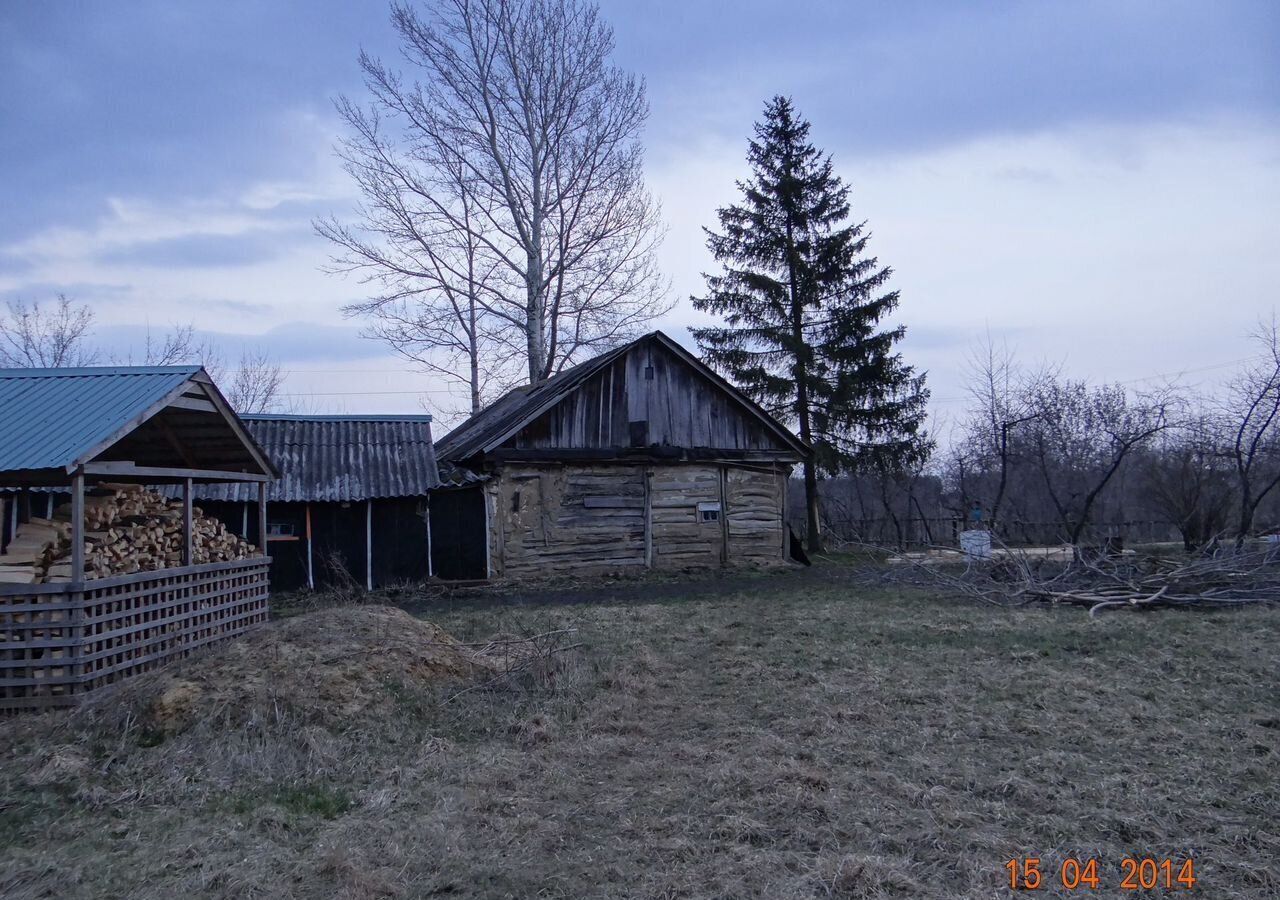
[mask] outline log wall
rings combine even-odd
[[[0,590],[0,713],[75,705],[88,693],[123,678],[150,670],[191,653],[196,648],[233,637],[268,620],[268,558],[260,558],[193,566],[101,579],[79,585],[61,584],[6,587]]]
[[[529,465],[506,465],[486,488],[492,575],[503,577],[586,575],[653,568],[673,570],[743,564],[777,564],[787,559],[784,528],[785,472],[723,465]],[[719,506],[714,519],[704,516],[698,504]]]

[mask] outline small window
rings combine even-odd
[[[629,422],[629,435],[630,447],[635,448],[641,448],[647,446],[648,442],[648,420],[635,420]]]
[[[514,513],[519,513],[521,509],[521,491],[515,490],[512,495],[511,511]]]
[[[268,536],[290,536],[294,534],[294,524],[289,522],[269,522],[267,528]]]
[[[720,503],[716,502],[698,502],[697,507],[698,521],[702,523],[715,523],[720,520],[721,508]]]

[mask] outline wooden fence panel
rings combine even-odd
[[[268,620],[268,558],[260,558],[147,572],[69,585],[11,586],[0,592],[0,712],[41,709],[73,705],[90,691],[190,654],[196,648],[236,636]]]

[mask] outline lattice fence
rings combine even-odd
[[[0,593],[0,711],[20,711],[73,705],[88,692],[187,655],[202,646],[233,637],[268,620],[268,559],[261,558],[156,571],[93,581],[74,591],[71,584],[7,586]]]

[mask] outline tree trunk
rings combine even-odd
[[[1242,484],[1240,506],[1240,515],[1238,525],[1238,531],[1235,546],[1236,550],[1243,550],[1248,535],[1251,530],[1256,506],[1256,502],[1252,497],[1249,483],[1246,479]]]
[[[787,243],[787,260],[795,360],[794,372],[797,386],[797,416],[801,440],[808,445],[812,443],[811,413],[808,394],[807,366],[804,356],[803,312],[796,281],[795,250],[791,219],[789,215],[786,225]],[[806,497],[806,511],[807,549],[810,554],[822,553],[824,549],[820,529],[819,497],[815,464],[812,453],[804,460],[803,467]]]
[[[479,366],[479,351],[477,329],[477,316],[475,295],[473,290],[470,300],[469,317],[470,388],[472,416],[478,414],[481,410],[481,400]]]

